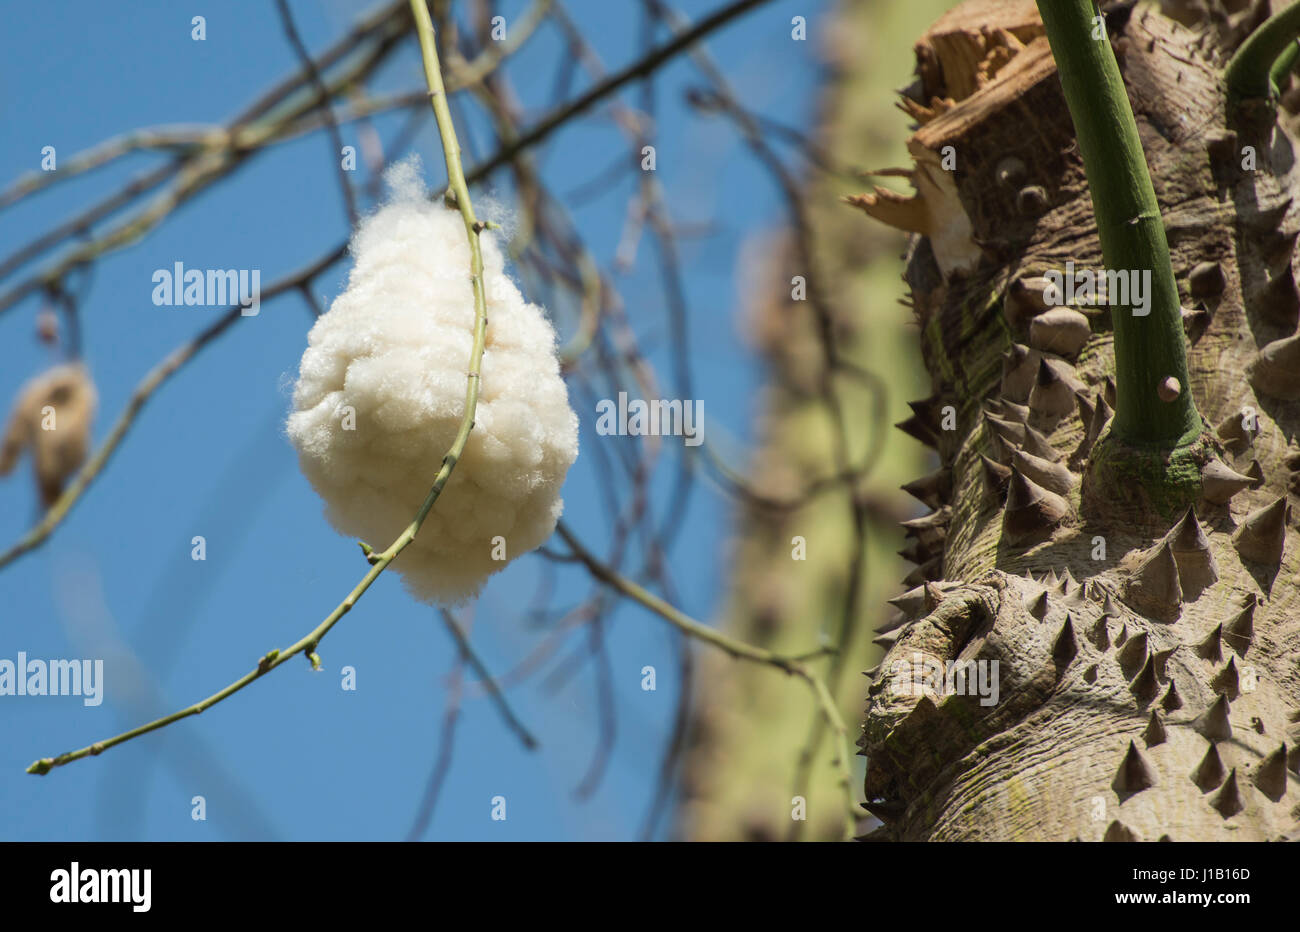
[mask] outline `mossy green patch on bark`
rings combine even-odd
[[[1125,441],[1107,429],[1094,445],[1084,476],[1082,490],[1082,509],[1087,518],[1104,523],[1119,522],[1159,531],[1164,530],[1201,497],[1201,469],[1217,454],[1210,431],[1199,431],[1184,437],[1171,449],[1162,443],[1135,444]]]

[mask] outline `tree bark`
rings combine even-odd
[[[912,233],[906,274],[933,391],[907,429],[937,450],[943,467],[930,481],[946,493],[932,515],[908,527],[933,578],[898,602],[906,618],[869,689],[863,736],[867,806],[883,823],[870,837],[883,840],[1266,840],[1291,833],[1300,817],[1300,547],[1292,496],[1300,489],[1300,350],[1294,342],[1300,305],[1293,269],[1300,203],[1293,120],[1260,100],[1228,107],[1222,72],[1229,57],[1268,11],[1258,3],[1106,4],[1105,24],[1134,111],[1165,228],[1185,320],[1193,401],[1213,430],[1192,513],[1143,474],[1103,489],[1087,488],[1091,453],[1115,403],[1113,326],[1109,307],[1051,308],[1042,284],[1049,272],[1104,268],[1089,189],[1054,60],[1033,1],[971,0],[942,17],[916,45],[919,80],[903,104],[920,125],[909,141],[915,197],[878,190],[851,200],[873,217]],[[998,700],[986,705],[970,686],[917,689],[916,668],[971,661],[993,665]]]

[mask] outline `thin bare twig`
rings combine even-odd
[[[343,141],[331,101],[332,96],[325,84],[315,63],[299,35],[287,0],[276,0],[277,8],[289,41],[321,99],[321,111],[327,123],[327,130],[333,146],[332,158],[337,170],[340,189],[344,200],[349,226],[355,226],[359,216],[354,192],[342,160]]]

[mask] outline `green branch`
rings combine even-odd
[[[1181,310],[1164,227],[1125,87],[1104,25],[1091,0],[1037,0],[1074,125],[1092,199],[1104,261],[1108,269],[1150,273],[1147,314],[1138,317],[1132,307],[1112,306],[1118,404],[1111,430],[1116,439],[1133,446],[1156,446],[1167,450],[1190,442],[1203,428],[1190,393]],[[1170,378],[1177,381],[1177,392],[1164,401],[1160,387],[1173,388]]]
[[[574,555],[599,580],[658,615],[688,636],[711,644],[736,659],[769,665],[803,680],[812,692],[821,716],[837,739],[835,762],[839,773],[838,782],[845,799],[844,818],[844,839],[851,838],[855,828],[855,819],[858,809],[852,787],[848,731],[824,679],[808,667],[805,661],[826,653],[823,649],[799,656],[782,655],[732,638],[691,618],[676,608],[600,561],[584,547],[561,520],[557,525],[556,533],[563,539]]]
[[[1300,45],[1293,39],[1274,62],[1270,70],[1270,79],[1273,86],[1273,91],[1277,92],[1291,72],[1300,56]]]
[[[1228,92],[1230,110],[1234,101],[1253,99],[1269,99],[1273,97],[1274,83],[1271,73],[1283,54],[1292,57],[1282,74],[1294,63],[1294,53],[1289,50],[1300,31],[1300,3],[1295,3],[1273,16],[1251,34],[1233,56],[1224,72],[1224,80]]]
[[[444,488],[467,443],[474,421],[479,392],[481,363],[484,350],[487,320],[479,235],[484,226],[475,218],[460,160],[460,152],[443,87],[431,23],[423,0],[411,0],[425,66],[426,76],[447,165],[449,186],[465,224],[471,255],[471,277],[475,306],[474,339],[467,378],[465,411],[458,432],[419,511],[399,537],[382,553],[366,552],[372,568],[337,607],[319,625],[287,649],[274,649],[262,657],[255,669],[204,700],[169,715],[106,740],[51,758],[38,759],[26,771],[40,776],[55,768],[103,751],[202,712],[234,694],[302,652],[318,670],[317,645],[332,628],[350,610],[391,562],[411,543]]]

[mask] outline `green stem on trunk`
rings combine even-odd
[[[1249,99],[1265,99],[1273,97],[1273,82],[1271,74],[1280,57],[1286,54],[1293,56],[1290,63],[1294,65],[1294,54],[1288,48],[1300,33],[1300,3],[1295,3],[1274,15],[1251,34],[1233,56],[1224,72],[1224,78],[1230,102]]]
[[[1274,93],[1279,90],[1294,67],[1298,58],[1300,58],[1300,45],[1293,39],[1275,61],[1270,70],[1270,78]]]
[[[1037,0],[1074,125],[1092,199],[1104,262],[1109,270],[1134,271],[1150,280],[1145,316],[1131,306],[1112,306],[1117,396],[1112,435],[1127,445],[1171,449],[1191,442],[1202,431],[1202,422],[1191,397],[1180,303],[1163,224],[1134,117],[1106,29],[1091,0]],[[1162,399],[1159,387],[1176,379],[1178,390],[1171,400]]]

